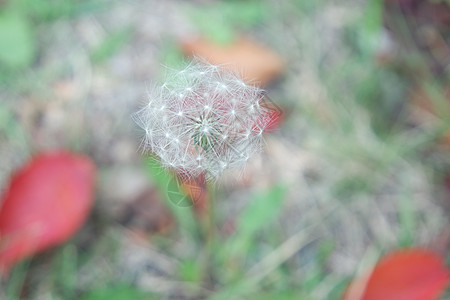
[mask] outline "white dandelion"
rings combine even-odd
[[[226,69],[196,59],[182,71],[173,71],[168,74],[165,81],[162,85],[153,87],[150,91],[147,105],[133,115],[134,120],[146,133],[142,144],[143,148],[156,154],[160,159],[164,167],[171,168],[179,174],[190,178],[205,174],[207,179],[214,180],[226,169],[243,167],[252,156],[262,150],[263,142],[262,134],[272,121],[274,106],[268,106],[264,91],[257,87],[245,84],[237,75]]]

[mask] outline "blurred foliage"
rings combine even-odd
[[[10,81],[16,72],[24,70],[32,65],[39,51],[37,40],[37,35],[40,25],[62,18],[68,18],[96,11],[105,7],[105,1],[101,0],[84,0],[80,1],[72,0],[8,0],[0,5],[0,79],[4,80],[8,76]]]
[[[9,6],[31,17],[36,22],[47,22],[56,20],[62,18],[72,18],[80,15],[97,11],[104,8],[106,3],[105,0],[14,0],[9,0]]]
[[[400,228],[399,239],[398,244],[402,247],[411,247],[415,245],[414,237],[414,233],[416,228],[416,219],[417,217],[415,213],[414,203],[410,200],[413,196],[406,192],[402,199],[400,199],[398,205]]]
[[[244,30],[248,30],[253,27],[262,24],[268,16],[269,11],[266,3],[262,1],[249,0],[249,1],[232,0],[213,2],[197,8],[188,10],[194,22],[202,33],[210,39],[220,44],[227,44],[231,42],[236,38],[238,34]]]
[[[192,210],[190,209],[191,205],[174,205],[169,195],[168,191],[173,191],[171,192],[179,191],[178,195],[184,195],[184,194],[173,175],[167,172],[162,166],[157,158],[153,156],[151,156],[143,162],[146,167],[148,172],[148,173],[153,181],[159,189],[161,198],[165,200],[166,205],[174,215],[182,234],[193,240],[199,239],[200,231],[197,227],[195,217]],[[185,201],[191,201],[187,197]]]
[[[301,0],[294,0],[293,2],[301,12],[306,13],[312,13],[322,8],[326,0],[307,1]]]
[[[203,276],[202,263],[196,259],[186,259],[180,263],[180,266],[178,271],[179,277],[182,280],[188,282],[192,282],[198,284],[200,284]]]
[[[126,45],[129,40],[131,39],[133,32],[132,28],[122,28],[110,33],[102,42],[99,46],[93,50],[91,54],[91,58],[94,63],[99,63],[103,62],[112,56],[119,51],[122,47]]]
[[[19,69],[29,66],[34,59],[36,52],[36,44],[33,29],[27,17],[20,13],[13,11],[2,11],[0,14],[0,62],[2,66],[12,69]]]
[[[77,281],[78,265],[78,257],[77,250],[74,245],[69,244],[64,247],[61,250],[52,262],[51,272],[49,273],[55,294],[59,294],[64,299],[72,299],[75,295]],[[60,276],[59,274],[64,274],[64,276]]]
[[[29,259],[18,264],[14,267],[9,275],[9,279],[4,294],[8,300],[19,300],[21,297],[21,290],[23,289],[25,281],[27,276],[27,271],[30,263]]]
[[[362,16],[347,26],[345,34],[347,46],[351,52],[352,59],[343,61],[338,67],[341,72],[331,72],[325,65],[322,74],[330,89],[334,91],[339,95],[344,95],[351,101],[365,108],[370,115],[372,125],[375,132],[383,136],[388,135],[393,126],[398,123],[398,115],[405,103],[405,92],[408,83],[406,79],[399,76],[394,69],[379,64],[376,59],[376,55],[379,50],[381,39],[381,35],[383,24],[382,14],[383,8],[383,1],[377,0],[367,2],[366,11]],[[342,76],[343,72],[347,76]],[[351,90],[351,95],[347,92]]]
[[[175,68],[179,69],[183,68],[186,64],[186,59],[181,50],[179,46],[172,40],[167,41],[167,40],[163,42],[163,47],[162,56],[160,59],[163,63],[164,66],[170,66],[171,68]]]
[[[148,294],[141,291],[130,285],[121,283],[115,283],[114,285],[99,287],[87,293],[79,299],[84,300],[150,300],[155,298],[149,296]]]
[[[286,187],[275,185],[268,190],[252,197],[252,199],[249,205],[236,220],[237,231],[233,236],[224,249],[224,260],[246,259],[244,258],[256,250],[252,247],[257,245],[259,237],[258,234],[262,230],[271,224],[280,214],[284,198],[287,191]]]
[[[9,141],[18,149],[25,150],[25,148],[29,147],[28,143],[28,133],[24,131],[24,130],[15,117],[12,109],[8,103],[0,101],[0,140],[3,139]]]

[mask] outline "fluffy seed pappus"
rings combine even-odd
[[[153,152],[159,157],[164,167],[169,168],[186,177],[191,178],[204,174],[208,180],[216,180],[225,169],[243,167],[252,155],[261,151],[263,144],[263,133],[273,122],[274,111],[279,112],[276,106],[271,104],[261,88],[244,83],[239,76],[228,70],[219,66],[212,65],[200,59],[195,59],[181,71],[170,71],[163,84],[155,86],[149,90],[148,103],[133,115],[134,120],[146,132],[142,144],[143,149]]]

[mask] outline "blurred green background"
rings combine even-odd
[[[107,300],[163,299],[339,299],[350,278],[373,265],[380,255],[397,247],[424,246],[449,256],[450,250],[449,214],[450,158],[449,21],[450,11],[448,1],[265,0],[193,1],[8,0],[0,1],[0,192],[6,187],[10,174],[34,153],[57,148],[66,148],[89,154],[99,167],[95,208],[82,230],[68,243],[21,263],[0,286],[0,299],[58,299]],[[166,192],[174,183],[172,177],[139,152],[141,133],[130,117],[145,101],[147,87],[162,78],[166,66],[175,68],[188,60],[182,53],[180,41],[199,36],[205,37],[225,48],[242,36],[248,36],[276,52],[284,63],[283,74],[265,88],[271,99],[284,110],[283,126],[266,136],[266,151],[252,161],[239,182],[224,177],[211,193],[215,202],[209,225],[202,224],[191,208],[173,205]],[[202,232],[207,225],[212,234]]]

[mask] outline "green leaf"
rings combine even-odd
[[[383,19],[382,17],[384,5],[383,1],[379,0],[368,1],[368,6],[366,12],[366,14],[364,18],[365,22],[364,26],[366,31],[373,33],[378,33],[382,27],[382,23]]]
[[[383,16],[384,2],[381,0],[373,0],[367,2],[367,6],[368,5],[362,20],[362,25],[359,31],[360,45],[361,49],[363,49],[365,54],[372,55],[374,51],[378,48],[382,26],[383,26]]]
[[[119,284],[119,285],[100,287],[91,291],[81,298],[83,300],[139,300],[143,299],[150,300],[149,295],[146,293],[134,287],[124,284]]]
[[[16,8],[25,14],[40,22],[47,22],[56,20],[62,18],[69,18],[101,10],[107,7],[107,1],[103,0],[85,0],[81,1],[69,0],[71,1],[63,0],[13,0],[12,3]]]
[[[335,247],[334,241],[331,239],[326,239],[320,243],[318,248],[317,255],[317,259],[319,266],[323,269],[324,269],[329,258],[333,252]]]
[[[262,229],[268,226],[271,222],[277,218],[281,210],[283,200],[287,190],[286,187],[277,185],[271,188],[268,192],[254,196],[253,200],[244,212],[240,216],[237,223],[238,225],[237,229],[238,231],[231,243],[230,247],[233,255],[241,255],[247,252],[249,246],[255,238],[255,234]]]
[[[342,296],[347,288],[350,281],[348,278],[345,278],[337,282],[333,285],[330,285],[330,291],[328,294],[328,298],[326,299],[332,300],[336,300],[341,299]]]
[[[160,195],[164,198],[166,205],[175,217],[180,229],[185,234],[190,235],[193,239],[198,233],[195,217],[191,209],[192,203],[189,206],[187,202],[183,207],[182,203],[175,203],[174,197],[178,195],[182,196],[183,194],[178,185],[177,180],[174,175],[165,170],[159,162],[157,156],[150,156],[145,162],[148,173],[160,192]]]
[[[185,261],[181,262],[179,269],[179,276],[181,280],[191,282],[200,282],[202,277],[202,267],[200,261],[190,259]]]
[[[260,294],[247,298],[249,300],[275,300],[273,299],[282,300],[305,300],[310,298],[306,298],[299,296],[297,293],[290,291],[287,292],[276,292]]]
[[[398,210],[400,226],[399,239],[399,246],[406,247],[414,245],[414,236],[416,224],[416,218],[414,205],[412,196],[405,195],[399,199],[398,206],[399,206]]]
[[[211,11],[207,10],[205,11],[195,11],[192,13],[193,17],[192,18],[201,32],[205,35],[210,39],[215,42],[222,45],[226,45],[234,41],[235,37],[234,27],[229,22],[225,22],[223,16],[219,16]]]
[[[7,10],[0,14],[0,65],[3,65],[9,68],[18,69],[25,68],[31,64],[35,56],[36,47],[34,34],[30,24],[25,16],[10,10]]]
[[[202,9],[191,9],[190,14],[192,15],[192,19],[199,29],[205,35],[214,42],[224,45],[231,43],[236,37],[236,32],[243,29],[250,28],[258,24],[263,22],[267,15],[268,8],[260,1],[238,1],[232,0],[213,3],[209,5],[202,6]]]
[[[30,265],[31,259],[27,259],[14,266],[11,273],[8,275],[9,277],[7,281],[5,294],[7,299],[12,300],[17,300],[21,299],[20,293],[23,289],[24,285]]]
[[[223,11],[225,11],[227,19],[238,26],[244,28],[253,26],[263,22],[267,15],[268,7],[265,7],[263,2],[259,1],[249,1],[233,0],[235,1],[222,2],[223,7]]]
[[[183,54],[178,45],[179,44],[176,44],[172,41],[168,42],[166,42],[163,48],[161,60],[165,66],[170,66],[173,68],[177,69],[181,69],[186,67],[186,62]]]
[[[281,186],[273,186],[267,193],[256,195],[251,203],[248,208],[244,211],[240,217],[239,222],[239,229],[242,234],[249,235],[254,234],[258,230],[269,224],[269,222],[273,220],[277,217],[279,212],[281,208],[282,201],[286,192],[286,188]]]
[[[53,261],[53,270],[50,274],[53,280],[54,289],[59,291],[63,298],[68,299],[72,297],[75,291],[77,280],[77,271],[78,255],[77,250],[73,244],[68,244],[63,247],[57,253],[56,257]],[[62,273],[65,276],[61,276]]]

